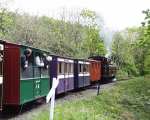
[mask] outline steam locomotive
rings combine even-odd
[[[115,77],[116,68],[112,66],[107,58],[99,56],[94,56],[87,59],[76,59],[54,55],[53,55],[46,51],[24,45],[16,44],[1,40],[0,43],[0,109],[2,110],[3,106],[17,106],[22,105],[29,102],[46,96],[51,88],[53,78],[59,78],[59,84],[56,91],[56,94],[61,94],[73,90],[77,90],[85,87],[90,85],[96,81],[106,81]]]

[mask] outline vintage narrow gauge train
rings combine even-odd
[[[56,94],[64,93],[68,91],[75,90],[91,85],[92,82],[102,80],[102,78],[110,76],[114,76],[116,71],[114,70],[110,72],[109,63],[104,57],[92,57],[86,60],[84,59],[73,59],[50,54],[49,52],[41,50],[27,46],[6,42],[1,40],[0,43],[0,109],[2,110],[3,106],[18,106],[37,99],[46,96],[49,91],[51,87],[52,82],[52,78],[59,78],[59,84],[56,91]]]
[[[101,81],[102,83],[106,83],[110,81],[115,78],[116,72],[117,69],[115,65],[111,63],[111,59],[101,56],[91,56],[93,57],[89,57],[89,59],[96,60],[96,61],[100,61],[101,63]]]

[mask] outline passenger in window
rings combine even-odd
[[[21,65],[23,69],[26,69],[28,67],[29,61],[30,56],[31,58],[32,50],[28,48],[24,51],[23,57],[22,55],[21,58]]]
[[[48,69],[49,63],[51,61],[51,57],[49,56],[46,55],[48,54],[44,53],[43,56],[44,68],[47,69]]]
[[[35,62],[35,64],[39,67],[44,67],[44,63],[42,57],[40,53],[36,53]]]

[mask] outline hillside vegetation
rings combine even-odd
[[[145,78],[139,77],[141,78],[137,78],[130,80],[119,82],[117,82],[115,86],[113,88],[102,91],[100,95],[95,97],[89,98],[83,100],[79,100],[70,102],[66,102],[62,104],[58,104],[56,105],[55,114],[55,120],[149,120],[150,116],[150,82],[149,78]],[[49,112],[47,111],[43,111],[35,118],[32,119],[35,120],[48,120],[49,118]]]
[[[104,24],[105,24],[99,14],[93,11],[87,9],[77,10],[73,10],[73,11],[62,9],[62,11],[57,15],[59,19],[53,17],[43,16],[30,15],[26,13],[22,12],[11,12],[3,2],[0,2],[0,38],[8,41],[17,43],[31,46],[49,51],[50,53],[68,57],[79,58],[87,58],[94,55],[100,55],[105,56],[106,52],[104,45],[104,38],[105,40],[106,44],[109,40],[107,39],[112,35],[107,33],[107,38],[103,32],[105,27]],[[127,76],[142,76],[150,73],[150,49],[149,51],[150,45],[150,10],[148,9],[143,12],[145,18],[142,22],[141,27],[135,27],[127,28],[123,30],[113,32],[112,41],[112,45],[109,49],[113,51],[111,51],[111,57],[113,61],[119,68],[118,75]]]
[[[5,8],[1,8],[1,3],[0,6],[0,39],[7,40],[7,41],[17,43],[42,49],[49,51],[51,54],[55,54],[67,57],[80,58],[88,58],[89,56],[96,55],[104,55],[105,53],[105,49],[103,40],[99,33],[100,33],[100,27],[96,22],[97,19],[99,19],[94,11],[93,11],[86,9],[80,10],[80,12],[71,12],[65,13],[67,12],[63,10],[61,11],[64,11],[56,16],[60,16],[59,19],[54,18],[46,16],[36,16],[30,15],[26,13],[11,12]],[[68,14],[70,15],[65,15]]]
[[[139,76],[137,75],[143,76],[149,74],[150,74],[150,34],[150,10],[148,9],[142,12],[144,13],[145,18],[142,23],[140,27],[135,27],[129,28],[123,29],[125,30],[118,31],[115,33],[114,33],[112,45],[112,58],[113,60],[117,65],[119,69],[118,73],[120,76],[120,73],[123,77],[126,76]]]

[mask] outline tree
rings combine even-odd
[[[11,13],[6,10],[8,9],[4,8],[1,8],[0,6],[0,37],[3,38],[4,38],[4,36],[8,33],[10,28],[11,28],[13,21],[11,17]]]
[[[147,61],[150,61],[150,10],[148,9],[144,11],[143,12],[143,13],[145,16],[144,22],[142,22],[142,32],[143,34],[141,38],[138,42],[139,43],[137,43],[140,48],[140,50],[141,48],[143,52],[142,56],[143,60],[143,75],[146,74],[150,74],[150,70],[149,69],[150,63]]]
[[[102,42],[102,38],[101,38],[99,33],[100,31],[100,29],[96,21],[97,17],[95,12],[93,11],[91,11],[87,9],[83,9],[81,12],[81,17],[82,15],[83,20],[86,30],[86,35],[87,35],[86,37],[83,46],[84,44],[83,48],[84,50],[84,46],[89,50],[87,50],[89,53],[88,52],[89,56],[98,55],[104,55],[106,50],[105,49],[103,40]]]
[[[142,40],[141,38],[140,45],[147,48],[150,48],[150,10],[148,9],[144,11],[143,10],[143,14],[145,14],[145,18],[144,22],[142,22],[143,29],[144,31],[144,35]]]
[[[133,52],[134,44],[137,39],[138,35],[137,37],[138,32],[137,34],[137,28],[129,28],[122,31],[118,32],[115,33],[113,37],[112,52],[112,58],[113,60],[117,65],[120,69],[128,73],[128,75],[137,75],[138,73],[138,69],[137,69],[135,61],[137,59],[134,56],[135,53]]]
[[[11,20],[10,24],[8,24],[9,22],[3,19],[1,27],[3,38],[9,39],[9,41],[25,45],[27,45],[38,48],[46,50],[54,54],[70,57],[79,58],[87,58],[91,55],[100,55],[104,54],[105,48],[104,49],[104,44],[99,34],[99,30],[100,30],[96,24],[95,17],[92,16],[86,11],[85,17],[84,15],[81,11],[82,14],[78,13],[73,16],[70,14],[68,14],[72,17],[70,21],[65,17],[66,13],[65,13],[61,15],[61,19],[57,20],[56,19],[45,16],[32,16],[26,13],[20,14],[16,12],[12,12],[6,11],[8,17],[9,15],[9,19],[6,20]],[[85,23],[87,24],[83,24],[83,21],[83,20],[87,21]],[[4,25],[3,23],[7,23],[8,26]],[[5,33],[3,29],[3,28],[6,28]],[[90,12],[93,13],[95,12]]]

